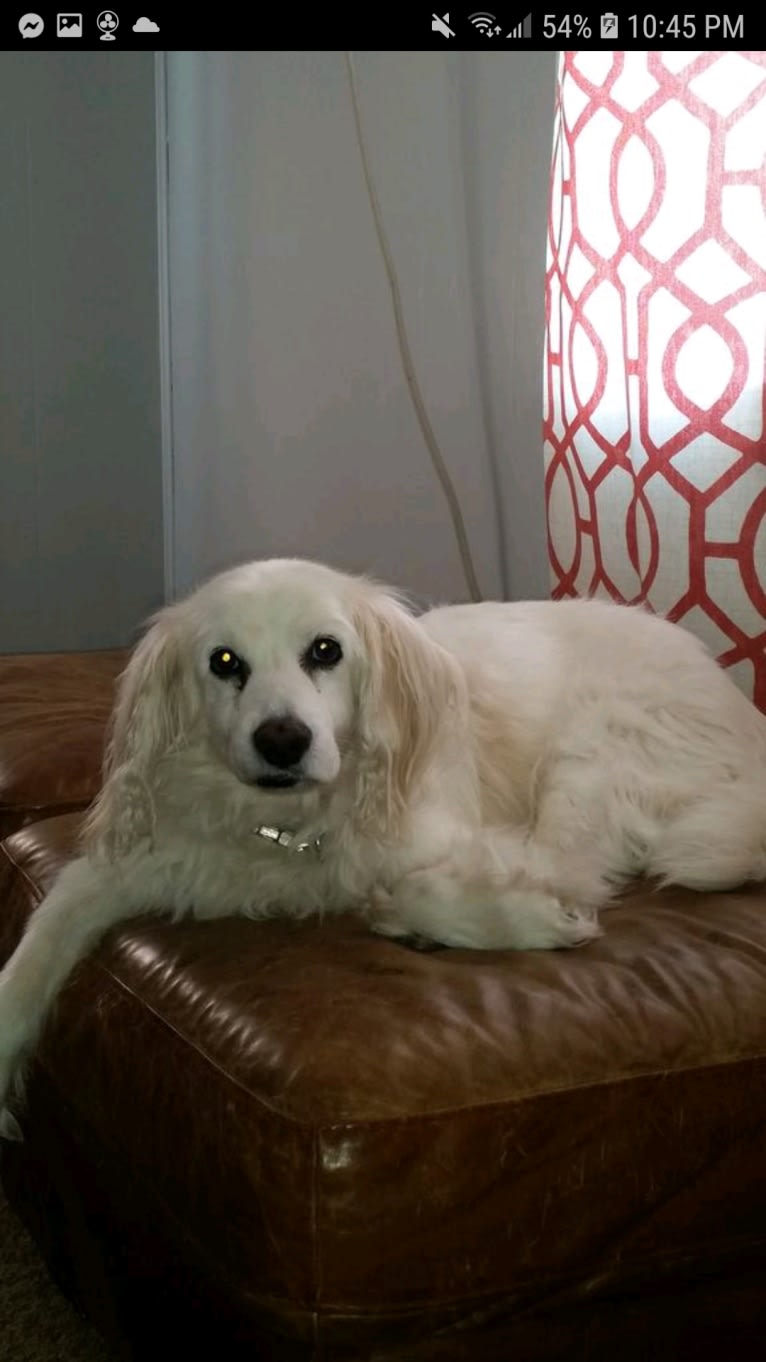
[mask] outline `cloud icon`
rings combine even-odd
[[[137,33],[143,33],[147,34],[154,33],[159,33],[159,25],[146,17],[139,17],[133,25],[133,31]]]

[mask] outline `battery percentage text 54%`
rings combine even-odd
[[[586,39],[591,39],[592,31],[588,17],[578,14],[561,16],[545,15],[543,23],[544,34],[548,39],[560,35],[567,38],[574,36]]]

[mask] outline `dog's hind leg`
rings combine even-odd
[[[648,873],[665,883],[680,885],[700,891],[735,889],[747,882],[766,880],[766,774],[762,785],[735,782],[700,798],[667,821],[659,831],[649,856]]]

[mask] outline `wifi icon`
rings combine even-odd
[[[497,21],[496,16],[485,12],[477,12],[469,16],[469,22],[480,32],[487,38],[492,38],[501,33],[501,28]]]

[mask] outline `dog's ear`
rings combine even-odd
[[[398,820],[407,805],[412,789],[424,773],[439,741],[445,740],[445,726],[458,724],[465,700],[464,681],[456,661],[428,635],[402,605],[381,591],[364,597],[355,611],[355,626],[362,645],[358,691],[358,735],[361,748],[359,810],[374,819]]]
[[[155,616],[150,628],[136,647],[119,682],[104,762],[102,789],[84,824],[83,838],[86,851],[113,860],[123,856],[145,837],[151,837],[154,817],[151,775],[159,758],[180,742],[191,724],[193,702],[191,670],[183,657],[176,607],[169,607]]]

